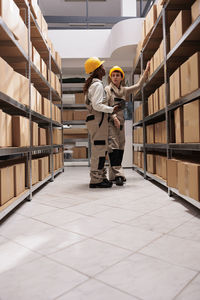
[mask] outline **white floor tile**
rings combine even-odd
[[[30,202],[26,202],[18,209],[17,213],[21,215],[23,215],[27,217],[32,217],[55,210],[55,208],[44,205],[38,203],[34,203],[34,201]]]
[[[57,210],[34,217],[34,219],[44,222],[53,226],[58,226],[58,227],[65,223],[69,222],[82,218],[82,215],[78,214],[79,213],[70,212],[66,210],[62,209],[57,209]]]
[[[41,254],[46,255],[56,252],[84,239],[85,238],[80,236],[80,235],[57,228],[53,228],[45,231],[42,231],[34,235],[30,235],[25,237],[22,237],[16,241],[19,243],[25,247],[34,251]]]
[[[58,300],[135,300],[139,299],[134,297],[133,297],[122,292],[118,291],[118,290],[108,286],[107,285],[96,280],[91,279],[85,283],[74,289],[70,292],[57,299]]]
[[[42,258],[32,262],[25,265],[9,271],[4,274],[0,274],[0,284],[1,298],[2,300],[9,299],[16,299],[25,300],[30,299],[45,300],[54,299],[65,292],[71,289],[77,285],[87,280],[87,277],[79,273],[46,258]]]
[[[67,209],[65,210],[71,211],[82,214],[90,216],[97,214],[99,212],[105,211],[105,210],[109,209],[108,207],[103,205],[98,205],[95,200],[94,202],[86,203],[70,207]]]
[[[137,226],[137,227],[153,231],[161,233],[166,233],[183,223],[183,221],[178,218],[174,218],[170,216],[171,215],[165,217],[153,215],[154,214],[149,213],[142,216],[140,216],[127,223],[130,225]]]
[[[125,248],[129,250],[136,251],[148,244],[154,240],[161,236],[161,234],[154,232],[142,229],[135,227],[131,227],[128,225],[120,225],[101,234],[96,236],[96,239],[110,243],[120,247]]]
[[[146,256],[139,254],[133,254],[130,258],[123,261],[119,263],[98,275],[96,277],[104,282],[109,284],[114,287],[118,288],[131,294],[136,297],[146,300],[170,300],[197,274],[193,271],[189,270],[185,270],[184,268],[178,267],[151,257]]]
[[[89,217],[86,217],[76,221],[64,224],[61,227],[64,229],[77,233],[90,237],[94,236],[103,232],[113,227],[118,226],[118,224],[109,220],[102,220],[101,218],[91,217],[87,216]]]
[[[130,169],[125,170],[127,182],[122,188],[115,185],[109,189],[89,189],[89,167],[67,167],[66,172],[56,177],[54,183],[49,183],[34,194],[32,201],[19,206],[0,226],[0,300],[23,299],[45,300],[125,300],[133,299],[148,300],[199,300],[200,290],[200,262],[199,258],[200,248],[200,213],[187,202],[168,197],[167,193],[151,182],[143,179],[140,175]]]
[[[28,262],[39,258],[41,256],[24,247],[19,245],[16,243],[6,239],[0,237],[0,274],[4,274],[7,271],[13,269],[18,266],[20,266],[27,263]],[[0,295],[0,298],[1,300],[1,296]],[[0,294],[1,295],[1,291]]]
[[[110,208],[105,211],[100,213],[97,213],[95,216],[99,218],[101,218],[107,220],[111,220],[116,222],[123,223],[127,222],[141,215],[141,213],[140,213],[126,209],[120,208]]]
[[[200,296],[200,275],[197,276],[197,277],[190,282],[188,286],[185,287],[185,288],[179,295],[176,299],[177,300],[199,300]]]
[[[186,239],[200,242],[200,222],[188,221],[190,222],[187,222],[170,232],[170,236],[171,235],[182,238]]]
[[[162,259],[171,263],[172,263],[195,270],[200,271],[200,261],[199,257],[200,249],[200,243],[195,241],[187,240],[175,237],[169,236],[164,236],[157,240],[158,241],[153,242],[148,246],[141,250],[142,253],[148,255]]]
[[[0,228],[0,234],[3,236],[15,241],[20,241],[21,238],[27,238],[25,237],[36,235],[41,232],[52,228],[53,227],[49,225],[30,218],[24,218],[11,222],[7,223],[3,223],[1,227]]]
[[[98,241],[90,239],[78,243],[58,252],[49,256],[53,259],[64,264],[73,268],[90,276],[92,276],[124,258],[128,256],[132,252]]]

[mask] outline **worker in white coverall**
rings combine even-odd
[[[113,114],[109,117],[108,135],[108,143],[109,165],[109,180],[115,182],[117,185],[122,186],[126,180],[123,172],[122,163],[124,151],[125,141],[124,116],[123,110]],[[145,70],[143,75],[137,84],[133,85],[129,87],[123,86],[123,84],[125,77],[124,71],[119,66],[115,66],[110,69],[109,75],[108,79],[110,83],[105,89],[107,97],[108,105],[112,107],[120,102],[125,104],[125,101],[129,101],[129,95],[135,92],[142,87],[143,83],[147,80],[150,66],[150,63],[148,62]]]
[[[118,110],[118,105],[111,107],[107,105],[102,79],[105,74],[105,70],[103,66],[104,61],[100,61],[97,57],[92,57],[87,59],[85,63],[85,68],[86,74],[90,74],[90,77],[87,79],[83,89],[85,96],[85,100],[88,111],[86,122],[91,142],[91,156],[90,181],[89,188],[107,188],[112,187],[112,183],[106,178],[105,159],[108,149],[108,114],[116,113]]]

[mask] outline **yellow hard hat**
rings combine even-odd
[[[114,71],[119,71],[122,75],[123,80],[125,76],[125,75],[123,70],[118,66],[115,66],[111,68],[109,72],[110,79],[111,77],[111,76]]]
[[[86,74],[90,74],[91,73],[101,66],[104,62],[105,61],[100,61],[99,58],[95,57],[91,57],[87,59],[85,63],[85,70]]]

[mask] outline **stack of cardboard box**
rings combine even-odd
[[[74,147],[73,150],[73,158],[76,159],[86,159],[87,157],[87,147],[79,146],[81,147]]]
[[[18,163],[12,164],[12,162],[9,162],[7,166],[0,167],[0,206],[4,205],[6,203],[13,198],[18,196],[23,192],[25,191],[25,163]]]
[[[167,183],[169,187],[176,188],[180,193],[180,194],[188,196],[198,201],[200,201],[200,164],[198,163],[183,161],[175,159],[169,159],[171,160],[167,160]]]
[[[140,105],[139,107],[134,110],[134,121],[135,123],[143,119],[143,108],[142,110],[143,105]]]

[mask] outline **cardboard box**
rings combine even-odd
[[[161,123],[163,122],[159,122],[154,125],[155,127],[155,143],[162,143],[162,125]]]
[[[163,156],[161,158],[161,176],[165,181],[167,178],[167,158]]]
[[[161,177],[162,177],[162,157],[158,155],[155,156],[156,158],[155,157],[156,161],[156,174]]]
[[[160,49],[158,48],[153,57],[154,65],[154,71],[159,67],[160,63]]]
[[[9,0],[0,0],[0,15],[4,21],[7,25],[10,30],[15,36],[17,39],[16,29],[18,25],[19,13],[19,9],[13,0],[7,1]]]
[[[42,114],[42,96],[36,89],[36,98],[37,96],[36,105],[36,109],[37,113]]]
[[[0,108],[0,130],[1,134],[0,143],[0,147],[6,147],[7,145],[7,139],[6,141],[7,135],[7,126],[6,119],[6,115]]]
[[[163,39],[161,43],[160,42],[159,51],[159,55],[160,65],[164,60],[164,46]]]
[[[184,111],[184,142],[187,143],[199,143],[200,141],[200,100],[196,100],[194,101],[184,105],[183,109]]]
[[[32,57],[34,65],[36,66],[39,71],[41,71],[40,68],[40,58],[41,60],[40,55],[34,46],[32,46]]]
[[[148,114],[150,115],[154,113],[154,94],[153,94],[149,96],[148,101]]]
[[[155,127],[153,123],[152,125],[148,125],[146,128],[147,134],[147,144],[154,144],[155,142]]]
[[[46,21],[43,16],[42,14],[41,18],[42,26],[41,31],[42,29],[42,33],[45,39],[46,40],[48,36],[48,25]]]
[[[7,202],[14,197],[14,173],[13,166],[8,166],[10,167],[1,168],[0,171],[0,204],[1,206]]]
[[[45,156],[44,159],[44,168],[45,178],[48,176],[49,172],[49,156]]]
[[[191,15],[192,23],[195,21],[200,14],[200,0],[196,0],[192,6],[191,9]]]
[[[32,124],[32,146],[38,146],[38,124],[34,122],[32,122],[31,126]]]
[[[39,146],[43,146],[47,145],[47,130],[43,128],[38,128],[39,138],[39,144],[38,142]]]
[[[154,72],[155,68],[154,67],[154,57],[152,57],[150,61],[150,67],[149,76],[151,76]]]
[[[175,139],[176,143],[183,143],[184,141],[184,130],[183,113],[183,107],[180,107],[174,111],[175,128]]]
[[[40,71],[46,80],[47,80],[47,66],[45,62],[44,62],[42,58],[40,58]]]
[[[183,195],[185,195],[189,196],[189,187],[188,166],[188,162],[178,161],[178,188],[179,192]]]
[[[62,66],[61,58],[58,52],[55,52],[55,58],[59,68],[60,68],[61,70]]]
[[[69,121],[74,120],[74,111],[70,110],[63,110],[63,121]]]
[[[6,147],[12,147],[13,143],[12,142],[12,116],[7,114],[5,115],[6,127]]]
[[[60,144],[58,145],[62,144],[62,130],[61,129],[53,128],[53,144]]]
[[[192,164],[192,163],[188,165],[188,169],[189,185],[189,197],[190,197],[198,201],[200,201],[200,164]]]
[[[51,117],[51,105],[50,107],[51,103],[49,99],[48,101],[48,99],[43,97],[42,102],[42,114],[46,117],[50,119]]]
[[[21,163],[13,166],[14,168],[14,196],[16,197],[21,194],[21,193],[25,191],[25,163]]]
[[[178,68],[170,77],[170,103],[171,103],[179,99],[180,99],[181,95],[181,75],[180,68]]]
[[[18,74],[20,82],[19,93],[19,101],[23,104],[27,106],[29,106],[29,79],[19,74]]]
[[[159,89],[157,89],[154,94],[154,113],[160,110],[159,95]]]
[[[76,110],[78,111],[74,111],[74,120],[81,120],[85,121],[88,113],[86,110],[81,110],[83,111]]]
[[[190,75],[189,60],[188,60],[180,66],[181,78],[181,96],[184,96],[188,94],[189,92],[190,94],[190,79],[191,81]]]
[[[167,185],[170,187],[176,188],[177,190],[178,176],[178,160],[174,159],[168,159],[167,162]]]
[[[32,161],[32,185],[36,184],[39,180],[39,164],[38,159],[32,159],[31,163]]]
[[[147,154],[147,172],[154,174],[155,174],[156,170],[155,157],[153,154]]]
[[[13,146],[16,147],[25,147],[30,146],[30,132],[29,119],[25,118],[21,116],[13,116],[12,119],[12,128]]]
[[[44,158],[39,158],[38,161],[39,175],[39,181],[41,181],[45,179],[45,162]]]
[[[165,85],[164,84],[160,86],[159,89],[159,99],[160,109],[164,109],[166,105],[165,102]]]
[[[75,95],[75,103],[78,104],[85,104],[85,98],[83,93],[78,93],[76,94]]]
[[[179,13],[175,20],[170,27],[170,49],[171,51],[183,35],[186,30],[187,30],[191,23],[191,14],[190,10],[184,10]]]
[[[146,34],[148,35],[151,31],[156,21],[157,17],[157,6],[155,5],[153,5],[148,13],[146,17]]]
[[[33,85],[32,83],[31,85],[31,108],[33,111],[37,111],[37,91],[36,89]]]
[[[200,88],[200,52],[196,52],[195,54],[190,57],[188,61],[189,71],[189,75],[190,79],[189,84],[189,91],[190,93]]]

